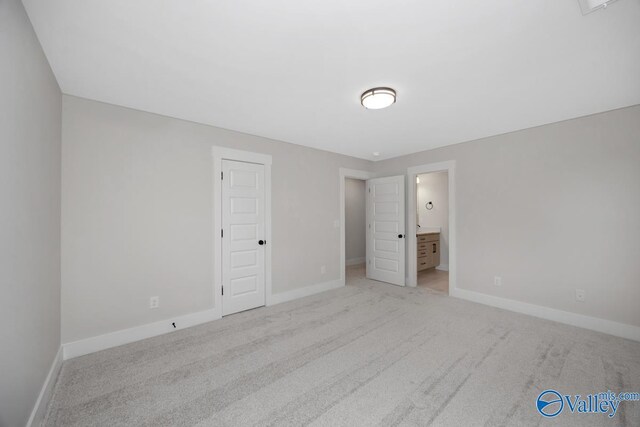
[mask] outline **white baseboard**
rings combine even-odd
[[[220,309],[215,309],[179,316],[169,319],[101,335],[63,344],[63,355],[65,360],[99,351],[172,332],[176,330],[197,325],[222,318]],[[273,295],[268,300],[268,306],[300,298],[344,286],[345,282],[339,279],[333,281],[321,283]],[[172,322],[176,323],[177,328],[173,328]]]
[[[63,353],[62,347],[60,347],[53,361],[49,371],[33,409],[26,425],[28,427],[36,427],[41,426],[44,420],[49,402],[52,396],[54,387],[60,370],[62,366],[63,358],[62,359]]]
[[[64,360],[88,354],[102,350],[157,336],[167,333],[219,319],[221,318],[220,310],[215,308],[208,310],[175,317],[169,319],[101,335],[68,343],[63,344],[63,348]],[[176,322],[176,329],[171,325]]]
[[[364,264],[366,258],[364,257],[361,257],[357,258],[347,259],[345,262],[346,267],[347,266],[351,266],[355,265]]]
[[[450,295],[454,297],[503,309],[575,326],[620,337],[636,341],[640,341],[640,327],[565,311],[518,301],[462,289],[451,289]]]
[[[445,271],[449,272],[449,265],[447,264],[442,264],[438,266],[437,265],[436,270]]]
[[[333,281],[325,282],[296,289],[282,293],[272,295],[270,301],[270,305],[277,304],[301,298],[345,286],[345,282],[339,279]]]

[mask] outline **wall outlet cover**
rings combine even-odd
[[[499,276],[495,276],[494,279],[494,285],[497,286],[502,286],[502,278]]]
[[[152,296],[154,297],[150,297],[149,304],[149,308],[151,309],[155,309],[159,307],[159,297],[157,296]]]
[[[575,294],[576,301],[580,302],[584,302],[586,299],[586,291],[582,289],[576,289]]]

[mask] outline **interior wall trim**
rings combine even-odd
[[[640,327],[608,320],[579,314],[504,298],[458,288],[454,288],[450,294],[451,296],[478,303],[503,309],[540,318],[579,327],[636,341],[640,341]]]
[[[63,350],[64,360],[88,354],[145,339],[161,335],[189,327],[216,320],[221,318],[219,311],[215,309],[211,309],[203,311],[197,312],[174,317],[159,321],[88,338],[63,344]],[[173,323],[177,326],[174,328]]]
[[[49,371],[26,425],[28,427],[34,427],[41,426],[45,418],[47,409],[52,396],[53,392],[63,361],[63,348],[60,346],[53,360]]]

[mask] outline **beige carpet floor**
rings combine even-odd
[[[403,288],[367,280],[356,273],[349,274],[349,286],[303,299],[233,315],[210,323],[64,362],[46,420],[46,426],[227,426],[276,425],[355,426],[364,425],[503,426],[554,425],[591,426],[640,425],[640,402],[623,402],[612,420],[601,414],[570,414],[567,410],[553,420],[543,419],[534,405],[540,391],[550,388],[569,394],[585,394],[604,391],[640,391],[640,343],[451,298],[422,288]]]

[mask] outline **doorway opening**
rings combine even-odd
[[[418,265],[419,253],[418,249],[422,249],[422,256],[434,257],[426,260],[431,263],[438,262],[435,266],[427,268],[436,279],[443,278],[445,271],[448,275],[448,289],[446,294],[456,296],[457,290],[456,195],[456,162],[454,160],[415,166],[407,168],[409,198],[408,196],[408,230],[414,231],[407,234],[407,282],[409,286],[418,286]],[[425,183],[429,182],[429,175],[422,181],[422,175],[435,173],[445,171],[445,175],[431,175],[447,182],[446,198],[448,203],[442,198],[441,202],[434,199],[435,195],[431,194],[431,200],[418,200],[418,180]],[[438,220],[434,214],[439,211],[441,213],[446,206],[446,258],[442,255],[443,245],[441,236],[428,235],[428,231],[441,233],[445,223],[443,219]],[[421,232],[428,236],[420,239],[423,247],[419,247],[419,236]],[[440,221],[439,225],[434,221]]]
[[[416,223],[417,227],[416,236],[417,243],[416,247],[417,253],[417,285],[439,293],[449,294],[449,200],[448,173],[446,170],[416,175]]]
[[[347,283],[350,283],[366,277],[366,181],[361,179],[351,178],[345,178],[345,255],[346,279]]]
[[[352,180],[359,181],[365,184],[364,192],[366,191],[366,181],[374,177],[373,173],[368,171],[343,168],[339,168],[339,190],[340,218],[338,222],[340,230],[340,281],[344,286],[347,282],[347,268],[349,268],[349,284],[354,280],[364,279],[366,275],[364,264],[361,264],[362,268],[358,268],[358,256],[353,255],[354,252],[350,252],[350,259],[354,266],[347,266],[347,255],[346,228],[347,217],[346,213],[347,197],[347,180]],[[366,217],[362,223],[362,227],[366,227]],[[357,236],[356,239],[354,244],[357,245]],[[366,203],[366,194],[364,193],[365,197]],[[366,254],[362,256],[366,257]]]
[[[366,220],[365,225],[366,246],[365,277],[368,279],[400,286],[405,286],[406,258],[406,217],[405,196],[406,176],[402,175],[377,178],[371,172],[341,168],[339,172],[340,196],[340,220],[335,222],[340,229],[341,242],[340,240],[341,283],[346,284],[346,201],[346,179],[350,178],[365,181]],[[353,264],[357,263],[357,257],[351,257]]]

